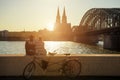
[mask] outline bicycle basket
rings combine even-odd
[[[48,65],[48,61],[43,60],[41,61],[42,65],[43,66],[41,66],[44,71],[46,69]]]

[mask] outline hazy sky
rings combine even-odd
[[[23,31],[24,29],[28,31],[37,31],[41,29],[47,28],[53,25],[54,25],[56,17],[58,5],[60,10],[60,14],[62,17],[64,7],[65,5],[67,17],[67,21],[73,26],[74,25],[79,25],[80,21],[82,17],[86,11],[92,8],[120,8],[120,0],[0,0],[0,30],[18,31]]]

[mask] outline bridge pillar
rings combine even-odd
[[[73,40],[79,42],[89,44],[93,44],[98,43],[99,39],[98,36],[93,36],[85,35],[81,35],[79,36],[74,36]]]
[[[116,33],[112,34],[105,34],[104,37],[104,46],[103,44],[104,49],[107,49],[115,51],[120,51],[120,33],[114,34]]]

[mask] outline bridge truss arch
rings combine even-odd
[[[113,27],[120,27],[120,8],[93,8],[89,10],[84,14],[84,15],[81,20],[80,24],[79,25],[77,29],[76,27],[76,31],[84,32],[91,31],[99,30]]]
[[[116,51],[120,51],[120,8],[93,8],[89,10],[84,14],[84,16],[82,18],[80,23],[79,26],[74,26],[72,30],[73,30],[74,37],[74,41],[93,44],[95,44],[93,43],[97,44],[101,37],[101,41],[102,39],[104,43],[102,48]]]

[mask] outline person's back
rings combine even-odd
[[[34,55],[35,53],[35,44],[34,37],[32,36],[30,36],[30,40],[27,40],[25,44],[26,51],[26,55]]]
[[[35,46],[37,56],[38,55],[46,55],[46,51],[44,47],[44,43],[40,37],[38,41],[37,39]]]

